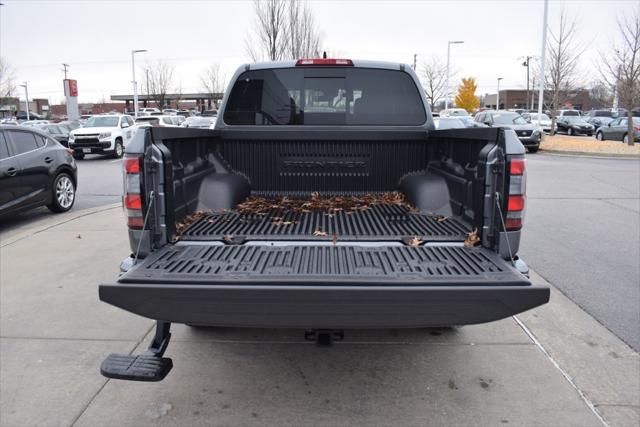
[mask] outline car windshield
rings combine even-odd
[[[579,116],[579,112],[577,111],[573,111],[574,110],[570,111],[565,111],[563,114],[563,116]]]
[[[613,112],[609,111],[596,111],[595,113],[595,117],[614,117]]]
[[[86,121],[85,127],[114,127],[118,126],[119,117],[107,117],[93,116]]]
[[[247,71],[240,75],[230,92],[224,114],[224,122],[231,125],[422,125],[426,120],[426,114],[420,93],[409,73],[394,70],[345,67],[296,67],[283,69],[268,69]]]
[[[514,124],[519,125],[523,124],[527,124],[527,121],[520,115],[516,113],[494,113],[492,115],[494,124],[512,125]]]

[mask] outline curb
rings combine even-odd
[[[119,208],[123,205],[120,203],[114,203],[97,207],[80,210],[62,218],[55,216],[51,218],[47,218],[37,222],[35,226],[31,225],[23,232],[13,236],[5,240],[3,238],[0,247],[3,248],[26,238],[80,218],[113,209]]]
[[[585,157],[589,158],[612,159],[623,159],[640,160],[640,155],[629,154],[607,153],[582,152],[580,151],[572,151],[552,150],[541,148],[539,153],[548,154],[566,156]]]

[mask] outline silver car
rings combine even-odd
[[[599,141],[610,140],[623,141],[624,143],[628,143],[628,117],[620,117],[615,119],[606,125],[601,126],[596,133],[596,137]],[[632,117],[634,132],[634,142],[640,142],[640,117]]]

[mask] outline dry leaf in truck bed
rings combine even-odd
[[[224,241],[228,243],[232,243],[233,242],[234,236],[232,235],[224,235],[223,238]]]
[[[323,231],[319,229],[318,229],[313,232],[314,237],[315,236],[326,236],[329,234],[325,231]]]
[[[439,223],[441,223],[450,218],[442,215],[435,215],[437,216],[433,216],[433,220],[434,219]]]
[[[332,241],[333,245],[336,245],[338,240],[338,235],[334,233],[332,237]]]
[[[408,241],[410,242],[408,242],[410,246],[419,246],[423,241],[420,237],[416,236],[413,237],[413,238]]]
[[[477,233],[477,229],[475,229],[468,233],[467,237],[464,242],[465,247],[472,247],[477,245],[480,241],[480,239]]]

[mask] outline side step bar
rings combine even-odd
[[[136,381],[155,382],[163,380],[173,367],[172,359],[162,357],[168,345],[171,335],[169,331],[171,323],[165,322],[157,321],[156,326],[156,332],[153,340],[147,350],[141,355],[127,355],[111,353],[102,363],[100,369],[101,374],[107,378]]]

